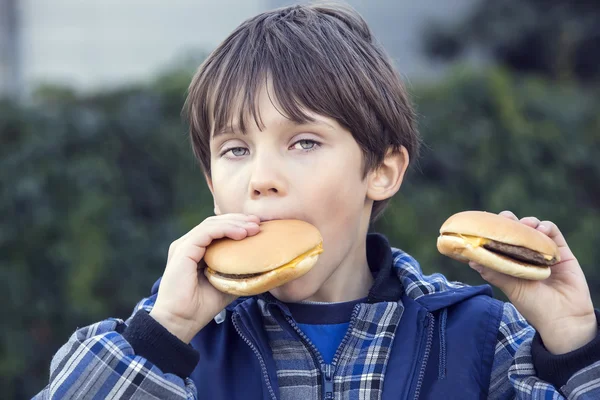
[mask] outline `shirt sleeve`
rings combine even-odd
[[[583,400],[600,399],[600,341],[598,337],[583,348],[559,357],[553,356],[544,348],[540,337],[521,315],[511,303],[505,303],[502,317],[499,328],[488,395],[488,399],[574,399]],[[547,368],[548,356],[553,360],[552,368]]]
[[[143,300],[136,306],[132,315],[127,321],[111,318],[77,330],[55,355],[51,363],[49,384],[33,399],[94,398],[149,398],[172,399],[197,399],[197,389],[190,378],[179,376],[176,369],[163,370],[155,363],[137,353],[131,343],[123,335],[138,313],[149,313],[154,304],[155,296]],[[188,346],[180,342],[176,345]]]

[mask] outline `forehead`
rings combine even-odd
[[[254,99],[253,103],[248,102],[246,97],[242,91],[231,104],[226,113],[214,113],[223,115],[227,114],[226,118],[214,118],[211,131],[211,139],[226,134],[247,134],[249,130],[256,130],[261,131],[273,129],[308,125],[319,126],[325,129],[337,129],[341,128],[338,122],[332,118],[318,113],[295,102],[296,109],[289,113],[285,111],[285,106],[275,93],[271,82],[265,82],[255,96],[250,96]]]

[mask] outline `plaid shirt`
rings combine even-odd
[[[287,333],[280,323],[274,318],[266,302],[259,299],[259,305],[263,318],[263,324],[268,335],[277,368],[277,379],[281,398],[291,400],[317,399],[322,397],[321,368],[329,372],[336,389],[335,393],[337,399],[380,399],[386,367],[402,310],[402,305],[395,302],[381,302],[373,304],[360,304],[355,306],[348,332],[341,345],[339,353],[334,357],[334,362],[327,366],[318,351],[302,343],[310,342],[293,321],[289,323],[304,340],[299,341]]]
[[[50,370],[50,384],[34,399],[65,398],[136,398],[191,399],[199,398],[197,390],[192,380],[164,373],[148,361],[137,355],[121,334],[128,321],[109,319],[75,331],[69,340],[54,356]],[[576,372],[560,390],[538,378],[532,361],[531,344],[535,331],[510,303],[505,303],[502,318],[498,332],[488,398],[493,399],[600,399],[600,361]],[[363,327],[372,335],[349,339],[376,342],[375,351],[368,351],[369,358],[362,361],[365,367],[358,382],[361,389],[377,389],[378,369],[387,362],[386,356],[393,339],[391,332],[399,314],[398,308],[388,302],[368,310],[358,319],[371,326]],[[394,266],[408,296],[416,299],[420,297],[464,286],[460,283],[448,281],[442,274],[424,276],[417,262],[407,254],[397,249],[393,249]],[[298,398],[286,390],[285,377],[286,366],[279,365],[278,376],[281,398]],[[314,386],[316,373],[315,366],[306,364],[303,368],[307,384]],[[354,385],[351,375],[336,374],[336,384],[349,389]],[[142,309],[151,310],[156,299],[152,296],[141,301],[136,307],[133,314]],[[278,329],[269,318],[269,313],[265,311],[265,326],[269,335],[277,334]],[[349,351],[345,362],[349,365],[356,357]],[[311,393],[302,398],[319,397],[318,393]],[[294,347],[294,351],[304,352],[298,347]],[[302,353],[299,360],[307,355]]]

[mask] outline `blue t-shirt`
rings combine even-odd
[[[347,332],[354,307],[359,304],[367,300],[365,298],[352,301],[337,303],[328,303],[306,302],[288,304],[291,313],[300,328],[303,332],[315,346],[321,355],[325,363],[331,364],[338,348]]]

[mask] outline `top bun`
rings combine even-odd
[[[298,220],[272,220],[260,224],[260,232],[253,236],[247,237],[242,240],[235,240],[226,238],[213,241],[208,247],[204,256],[205,263],[214,271],[226,274],[251,274],[267,272],[284,265],[299,256],[319,246],[323,242],[320,232],[312,224]]]
[[[522,223],[496,214],[479,211],[465,211],[453,215],[444,222],[440,229],[440,234],[449,233],[453,233],[484,238],[511,245],[524,247],[538,252],[545,255],[553,256],[559,260],[559,255],[557,246],[554,241],[544,234]]]

